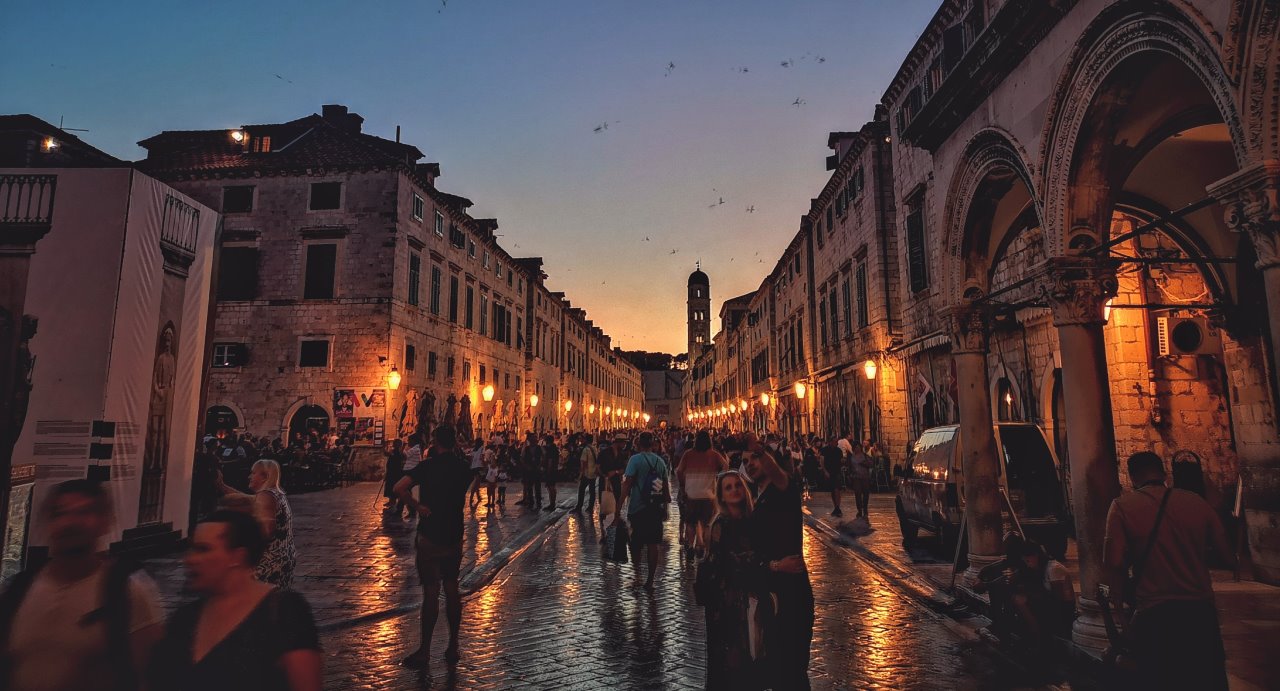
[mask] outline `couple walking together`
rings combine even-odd
[[[699,564],[695,590],[698,600],[706,609],[707,633],[707,689],[809,689],[808,670],[814,621],[814,596],[802,553],[802,486],[765,448],[752,443],[742,470],[721,471],[715,478],[714,490],[717,513],[710,526],[706,557]]]

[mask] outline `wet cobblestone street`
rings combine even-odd
[[[496,581],[466,600],[462,633],[463,658],[451,677],[441,659],[446,636],[442,615],[436,633],[432,667],[428,675],[404,668],[397,662],[418,646],[417,615],[409,614],[331,632],[325,636],[327,689],[473,688],[478,689],[689,689],[702,688],[705,656],[703,612],[692,600],[693,564],[673,546],[667,549],[655,594],[649,595],[638,587],[635,564],[615,565],[600,559],[599,528],[591,521],[573,514],[552,529],[545,542],[511,564]],[[1024,674],[990,655],[986,648],[958,637],[943,619],[907,600],[871,569],[806,528],[805,552],[814,586],[817,609],[811,675],[815,689],[962,689],[1019,688],[1027,686]],[[675,517],[666,527],[666,538],[675,543]]]

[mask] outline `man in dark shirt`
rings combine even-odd
[[[835,517],[842,517],[841,502],[841,496],[844,478],[843,467],[844,454],[838,446],[836,438],[832,436],[821,449],[823,472],[830,486],[834,509],[831,515]]]
[[[416,545],[416,564],[424,591],[421,620],[421,647],[404,660],[404,664],[413,667],[425,667],[429,662],[431,638],[438,616],[438,601],[442,583],[445,593],[446,609],[450,640],[444,656],[449,665],[456,664],[459,657],[458,638],[462,609],[458,580],[462,556],[466,496],[472,477],[468,461],[457,447],[455,430],[450,426],[442,425],[434,430],[434,443],[421,463],[409,471],[395,486],[396,493],[410,510],[419,514]],[[412,489],[418,485],[420,500],[413,497]]]
[[[629,459],[626,449],[628,439],[626,435],[619,434],[614,436],[611,444],[600,451],[597,461],[599,467],[600,487],[601,497],[607,489],[611,490],[617,503],[621,503],[622,474]]]

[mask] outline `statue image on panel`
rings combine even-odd
[[[159,522],[162,512],[163,500],[174,386],[176,377],[177,332],[172,320],[163,325],[158,337],[157,350],[152,376],[147,424],[143,453],[143,473],[138,520],[140,524]]]

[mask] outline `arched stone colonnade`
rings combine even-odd
[[[948,179],[942,215],[941,290],[934,295],[936,312],[947,320],[961,432],[971,572],[997,558],[1002,525],[993,416],[1001,415],[1000,391],[1019,398],[1015,409],[1050,432],[1064,470],[1079,549],[1083,614],[1074,632],[1079,643],[1099,649],[1106,639],[1091,596],[1099,582],[1115,582],[1101,561],[1106,511],[1122,488],[1124,455],[1151,447],[1168,459],[1174,451],[1192,451],[1201,459],[1219,507],[1240,485],[1256,572],[1264,580],[1280,581],[1280,539],[1274,509],[1280,502],[1280,448],[1275,401],[1280,339],[1280,161],[1277,130],[1276,3],[1235,3],[1231,40],[1218,36],[1197,16],[1172,3],[1118,3],[1100,12],[1079,36],[1048,99],[1036,157],[997,121],[970,135]],[[1166,328],[1187,321],[1207,339],[1187,351],[1169,345]]]

